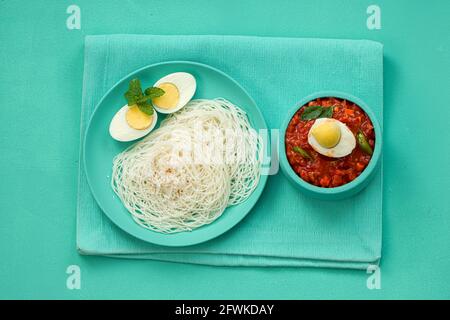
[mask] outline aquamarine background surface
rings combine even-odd
[[[450,2],[446,1],[279,1],[86,1],[20,1],[2,0],[0,4],[0,249],[0,298],[192,298],[287,298],[450,298],[450,153],[448,135],[450,120],[450,22]],[[380,290],[368,290],[366,286],[367,273],[359,271],[325,269],[212,267],[181,264],[79,256],[75,249],[76,201],[84,35],[111,33],[163,34],[215,34],[362,39],[371,39],[384,43],[384,185],[383,246]],[[382,30],[368,30],[366,9],[371,3],[381,6]],[[66,267],[74,264],[81,267],[81,290],[66,289]],[[81,9],[81,30],[68,30],[66,7],[76,3]]]

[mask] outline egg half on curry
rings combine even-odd
[[[315,120],[315,122],[310,129],[308,136],[308,142],[315,151],[327,157],[338,158],[346,156],[350,154],[356,146],[356,140],[354,135],[350,129],[341,121],[331,118],[320,118]]]

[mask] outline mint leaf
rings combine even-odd
[[[137,104],[138,108],[144,113],[148,115],[153,115],[154,111],[153,106],[152,104],[146,101],[145,101]]]
[[[159,88],[156,87],[146,88],[145,93],[147,95],[140,97],[137,101],[137,103],[142,102],[143,102],[162,96],[165,92],[165,91]]]
[[[124,95],[128,105],[131,106],[136,104],[139,97],[134,95],[134,94],[128,91],[124,94]]]
[[[333,114],[333,112],[334,106],[329,107],[319,106],[308,106],[307,108],[306,106],[301,116],[302,121],[303,120],[311,120],[319,118],[331,118]]]
[[[140,104],[138,103],[143,103],[147,101],[152,99],[152,97],[150,96],[143,96],[139,98],[138,98],[136,102],[136,103]]]
[[[141,84],[139,79],[135,78],[130,81],[129,87],[129,91],[136,95],[142,95],[142,91]]]
[[[132,79],[129,84],[129,88],[127,92],[125,92],[124,96],[127,101],[128,105],[131,106],[137,104],[142,97],[144,96],[142,92],[140,81],[139,79]]]
[[[156,87],[150,87],[145,90],[145,95],[149,96],[150,98],[154,98],[162,96],[165,92],[163,89]]]
[[[301,119],[304,120],[310,120],[318,118],[321,114],[323,110],[322,111],[322,106],[308,106],[307,108],[306,106],[301,116]]]
[[[136,105],[138,106],[139,110],[148,115],[153,115],[154,109],[152,104],[151,99],[161,96],[165,93],[162,89],[155,87],[146,88],[145,92],[142,92],[141,84],[139,79],[135,78],[130,81],[128,91],[124,95],[125,99],[126,99],[129,106]]]
[[[332,118],[334,106],[330,106],[332,107],[324,107],[322,108],[322,112],[319,117],[320,118]]]

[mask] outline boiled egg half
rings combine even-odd
[[[157,112],[153,112],[153,114],[149,115],[141,111],[136,105],[132,106],[125,105],[115,114],[110,123],[109,130],[111,136],[116,140],[124,142],[135,140],[147,135],[155,126],[157,122]]]
[[[316,152],[328,157],[337,158],[346,156],[350,154],[356,146],[356,140],[351,130],[342,122],[332,118],[320,118],[315,120],[315,122],[310,129],[308,136],[308,142]]]
[[[191,100],[195,93],[196,89],[196,81],[193,75],[185,72],[177,72],[168,75],[155,82],[154,87],[159,87],[165,92],[162,96],[152,99],[153,105],[158,112],[166,114],[175,112],[179,110],[187,104]]]

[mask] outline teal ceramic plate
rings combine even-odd
[[[113,116],[126,102],[123,96],[127,89],[130,79],[138,77],[145,87],[152,84],[160,78],[170,73],[181,71],[193,74],[197,81],[197,89],[194,99],[202,98],[209,99],[220,97],[226,98],[246,111],[252,125],[256,130],[267,129],[265,121],[255,102],[237,82],[224,73],[212,67],[194,62],[175,61],[155,64],[140,69],[122,79],[108,91],[97,106],[88,125],[84,141],[84,159],[86,176],[93,195],[103,212],[119,227],[130,234],[145,241],[161,245],[172,246],[185,246],[200,243],[216,237],[230,229],[243,219],[256,203],[262,192],[268,177],[262,175],[258,186],[249,198],[239,205],[228,207],[218,219],[210,224],[191,231],[172,234],[163,234],[146,229],[136,224],[129,213],[115,194],[110,185],[113,157],[134,142],[124,143],[113,140],[109,134],[109,124]],[[158,115],[159,122],[165,117],[162,113]]]

